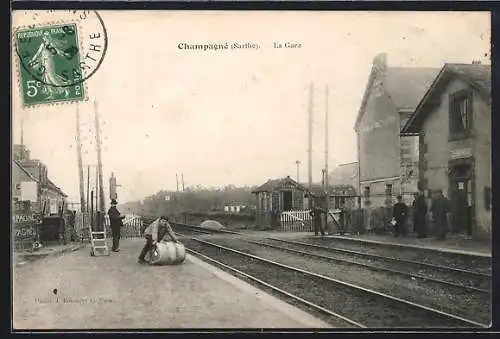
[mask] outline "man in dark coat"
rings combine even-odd
[[[438,189],[433,195],[430,212],[431,212],[431,220],[437,235],[438,240],[446,240],[446,234],[448,231],[448,215],[450,212],[451,208],[449,200],[444,196],[442,190]]]
[[[402,196],[398,194],[396,204],[394,204],[393,209],[393,217],[396,223],[395,225],[394,234],[396,237],[400,235],[405,235],[406,233],[406,228],[405,226],[408,213],[408,209],[407,205],[403,202],[402,201]]]
[[[124,216],[121,215],[117,208],[117,202],[114,198],[111,202],[111,206],[108,211],[108,216],[109,216],[113,242],[112,251],[119,252],[119,242],[120,238],[121,228],[123,226],[123,222]]]
[[[310,214],[313,220],[314,230],[316,236],[318,236],[321,231],[321,236],[325,236],[325,232],[322,226],[322,215],[327,212],[318,206],[315,206],[310,212]]]
[[[413,220],[414,230],[417,234],[417,238],[426,238],[426,227],[427,211],[428,209],[426,200],[422,191],[419,191],[416,195],[412,205],[413,209]]]

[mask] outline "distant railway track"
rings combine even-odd
[[[301,305],[323,315],[332,325],[342,327],[407,327],[414,328],[419,327],[432,328],[441,327],[470,328],[487,327],[487,325],[382,293],[329,277],[260,257],[233,248],[186,235],[186,248],[195,255],[233,273],[293,300]]]
[[[173,225],[174,231],[175,229],[179,229],[185,232],[199,233],[208,234],[240,234],[240,233],[223,229],[219,229],[219,230],[216,229],[204,228],[197,226],[190,225],[178,223],[174,223]]]
[[[268,237],[254,243],[262,245],[304,255],[323,258],[342,263],[355,265],[365,267],[374,270],[381,270],[396,274],[409,276],[414,278],[465,289],[477,293],[491,294],[491,283],[492,279],[491,275],[468,270],[449,267],[422,262],[391,257],[362,252],[312,244],[296,241],[280,239],[273,237]],[[347,257],[353,257],[363,260],[359,261],[346,258]],[[282,244],[283,246],[276,245],[276,243]],[[436,274],[441,278],[435,278]]]
[[[296,241],[281,239],[274,237],[266,237],[253,243],[260,245],[282,250],[297,254],[313,257],[317,257],[342,263],[354,265],[377,271],[384,271],[389,273],[412,277],[418,279],[468,290],[474,293],[491,294],[491,287],[492,275],[469,270],[423,262],[392,257],[357,251],[319,245]],[[240,234],[242,233],[224,230],[220,231],[212,230],[207,230],[194,226],[181,224],[182,229],[189,229],[196,233],[205,233],[210,234],[217,233]],[[276,243],[286,245],[285,247],[277,245]],[[359,260],[352,260],[353,257]]]

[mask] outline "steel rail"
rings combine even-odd
[[[193,254],[198,257],[200,257],[217,265],[225,268],[239,275],[243,276],[250,280],[267,287],[278,293],[286,296],[312,308],[319,312],[342,320],[357,327],[366,328],[366,326],[352,320],[329,310],[306,300],[295,295],[285,291],[275,286],[255,277],[223,263],[218,261],[192,249],[186,248],[187,251]]]
[[[361,256],[366,257],[389,261],[394,261],[408,264],[425,266],[426,267],[448,271],[452,271],[458,273],[474,275],[478,277],[491,279],[493,277],[489,274],[481,273],[468,270],[445,266],[427,263],[411,260],[405,259],[401,259],[374,254],[365,253],[351,250],[335,248],[331,247],[318,245],[295,241],[280,239],[272,237],[267,237],[266,239],[293,244],[301,245],[309,247],[320,248],[325,250],[339,252]]]
[[[300,273],[318,278],[350,288],[354,290],[361,291],[374,296],[380,297],[421,310],[423,310],[434,314],[438,314],[446,318],[452,319],[470,325],[486,328],[489,326],[475,321],[451,314],[426,306],[422,305],[389,295],[366,288],[342,281],[316,273],[311,272],[295,267],[280,263],[267,259],[263,258],[228,247],[203,240],[193,237],[188,237],[200,243],[204,244],[242,255],[266,263],[293,271],[300,272]]]
[[[240,240],[257,245],[264,246],[276,249],[307,256],[320,258],[338,262],[350,264],[355,265],[373,270],[383,271],[407,277],[413,277],[421,280],[430,281],[459,288],[470,290],[477,292],[490,294],[491,292],[488,290],[478,288],[470,286],[467,286],[448,281],[443,280],[425,276],[424,275],[416,274],[400,271],[393,269],[382,267],[373,266],[366,264],[350,260],[337,258],[329,256],[307,252],[303,251],[279,246],[265,243],[261,242],[244,239],[240,239]]]

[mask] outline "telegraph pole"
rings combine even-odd
[[[184,181],[184,177],[182,172],[181,176],[182,186],[182,190],[184,193],[185,188]]]
[[[329,173],[329,121],[328,117],[329,95],[329,88],[330,87],[326,86],[325,93],[325,157],[324,180],[324,188],[326,195],[325,208],[327,212],[325,215],[325,230],[329,232],[328,221],[328,213],[330,208]]]
[[[21,119],[21,129],[20,142],[21,146],[23,146],[24,146],[23,133],[24,135],[23,131],[24,133],[23,124],[23,119]],[[24,148],[22,147],[22,153],[23,151],[24,153]],[[23,153],[22,158],[24,155]]]
[[[80,201],[80,208],[82,213],[86,211],[85,202],[85,196],[84,179],[82,159],[82,148],[80,134],[80,121],[79,106],[77,103],[76,108],[76,131],[77,153],[78,167],[79,179]]]
[[[298,160],[294,163],[296,163],[297,171],[296,177],[297,183],[300,183],[299,178],[299,171],[300,161]]]
[[[313,121],[313,92],[314,88],[311,82],[309,92],[309,99],[308,122],[308,177],[308,183],[310,195],[312,192],[312,143]],[[309,197],[308,201],[309,209],[313,208],[312,207],[312,197]]]
[[[97,101],[94,101],[95,117],[96,141],[96,146],[98,166],[98,172],[97,170],[98,178],[98,183],[99,191],[95,193],[99,198],[99,203],[98,207],[101,212],[105,212],[105,198],[103,184],[102,164],[101,145],[99,117],[97,106]]]
[[[179,191],[179,183],[178,174],[176,174],[176,189],[178,193]]]
[[[329,89],[327,85],[325,93],[325,175],[324,179],[325,183],[325,188],[328,193],[329,183],[329,172],[328,174],[329,168],[329,152],[328,154],[329,148],[329,128],[328,123],[329,125],[328,114],[328,109]]]
[[[92,212],[90,211],[89,211],[90,193],[90,166],[88,166],[87,169],[87,202],[86,211],[89,212]]]

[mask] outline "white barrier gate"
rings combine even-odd
[[[299,211],[283,211],[280,216],[281,232],[312,232],[313,230],[312,218],[310,214],[310,210],[303,210]]]

